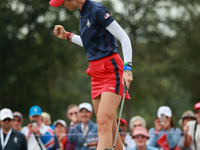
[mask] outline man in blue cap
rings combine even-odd
[[[42,113],[42,109],[39,106],[35,105],[36,106],[32,106],[29,111],[29,118],[31,123],[30,123],[25,127],[22,129],[22,133],[24,133],[28,142],[28,149],[31,150],[52,150],[54,146],[55,141],[54,139],[54,135],[53,131],[50,127],[43,124],[41,113]]]

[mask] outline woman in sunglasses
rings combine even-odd
[[[70,128],[72,128],[77,124],[80,122],[79,113],[79,109],[77,105],[76,104],[72,104],[68,106],[67,111],[67,117],[70,121],[69,128],[68,126],[66,134],[67,133],[68,135]],[[67,139],[66,143],[65,150],[74,150],[75,146],[75,143],[73,142],[69,142]]]
[[[133,133],[132,137],[134,140],[136,144],[137,145],[133,148],[128,150],[158,150],[157,148],[150,146],[149,146],[146,144],[149,138],[148,132],[146,128],[141,126],[139,126],[135,128]]]

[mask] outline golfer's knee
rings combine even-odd
[[[112,128],[112,120],[111,122],[112,118],[111,117],[104,115],[98,115],[97,118],[97,122],[98,132],[104,133],[105,132],[110,132],[110,131]]]

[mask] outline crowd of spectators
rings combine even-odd
[[[93,113],[93,106],[89,103],[81,103],[79,106],[74,104],[68,106],[66,115],[70,122],[68,126],[65,121],[66,120],[58,119],[51,123],[51,117],[49,113],[42,111],[41,107],[36,105],[31,107],[29,111],[29,117],[30,123],[22,127],[23,123],[23,115],[19,112],[13,112],[8,108],[1,109],[0,114],[0,150],[96,150],[98,142],[98,137],[97,124],[91,120]],[[157,113],[157,118],[154,122],[154,126],[148,130],[146,127],[146,120],[141,116],[133,116],[128,123],[126,119],[115,120],[120,122],[120,130],[119,130],[123,144],[123,150],[200,150],[200,101],[194,105],[194,111],[189,110],[185,111],[178,122],[181,128],[176,127],[173,118],[173,113],[169,106],[159,106]],[[132,132],[128,132],[129,129]]]

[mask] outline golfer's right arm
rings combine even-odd
[[[54,28],[53,32],[55,36],[59,37],[58,38],[67,40],[67,36],[69,32],[66,31],[63,26],[59,25],[55,25]],[[70,41],[78,45],[83,47],[83,44],[81,39],[79,35],[72,34],[72,41]]]

